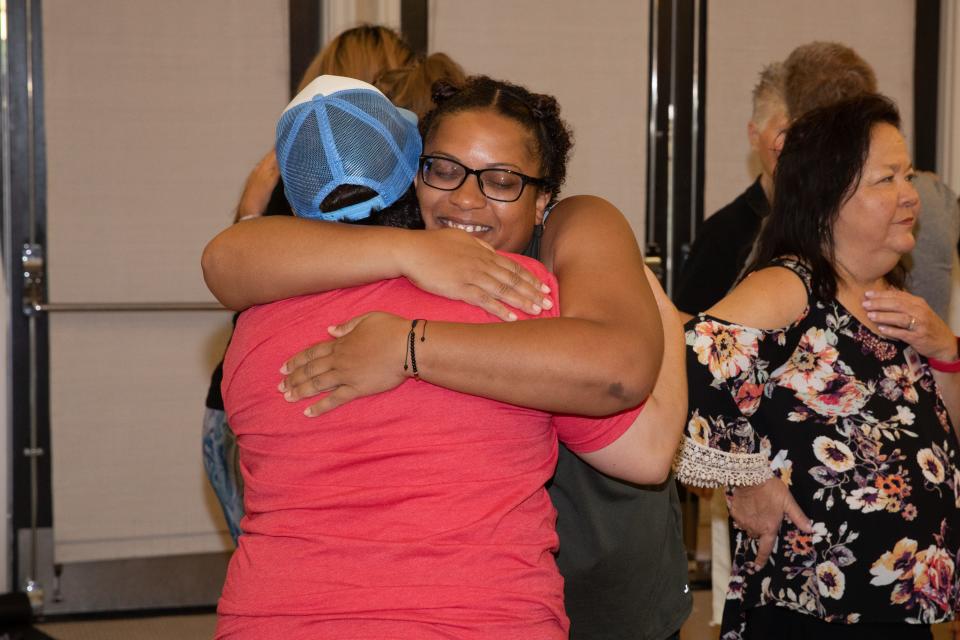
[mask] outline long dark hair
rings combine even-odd
[[[536,146],[532,153],[539,161],[542,178],[544,182],[542,189],[551,194],[550,203],[555,202],[566,176],[567,163],[573,144],[572,132],[560,115],[560,106],[554,96],[533,93],[521,86],[483,76],[471,76],[462,87],[441,80],[435,83],[433,89],[433,100],[437,107],[432,110],[421,120],[420,131],[425,144],[444,117],[456,113],[478,109],[490,109],[499,114],[514,120],[530,133]]]
[[[899,128],[901,118],[892,100],[877,94],[864,95],[808,112],[790,127],[774,173],[774,199],[771,212],[758,239],[757,253],[747,272],[765,267],[776,257],[794,255],[811,270],[813,293],[823,300],[836,297],[838,276],[835,264],[834,224],[842,207],[857,190],[870,149],[871,133],[875,125],[884,123]],[[885,277],[894,286],[902,288],[906,273],[901,263]]]

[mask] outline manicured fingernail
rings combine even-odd
[[[532,306],[533,314],[537,314],[541,313],[542,309],[540,305],[534,304]]]
[[[874,320],[876,319],[877,314],[874,312],[868,312],[867,316],[868,316],[869,319]]]
[[[545,284],[541,284],[540,290],[544,293],[548,294],[552,291],[551,290],[549,286]]]
[[[278,385],[278,389],[281,393],[285,393],[286,389],[285,380],[282,380]]]
[[[288,391],[284,393],[284,398],[289,402],[293,402],[294,398],[292,392]]]
[[[869,298],[869,297],[873,297],[875,294],[875,292],[873,290],[869,290],[865,292],[865,296]]]
[[[542,300],[542,304],[543,308],[547,309],[551,309],[553,307],[553,303],[551,299],[549,298],[545,298]]]
[[[289,372],[287,365],[287,363],[285,363],[281,366],[280,370],[280,374],[287,375]]]
[[[513,321],[517,320],[517,317],[515,313],[511,312],[509,312],[507,318],[508,321]]]
[[[863,302],[862,305],[865,308],[871,308],[872,306],[872,302],[868,300],[867,300]]]
[[[309,407],[305,410],[304,410],[303,414],[308,417],[314,417],[313,415],[312,408],[309,408]]]

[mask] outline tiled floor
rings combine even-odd
[[[694,591],[694,602],[693,611],[681,630],[681,640],[717,640],[719,636],[719,627],[710,627],[709,623],[711,616],[711,592],[707,590],[703,591]]]

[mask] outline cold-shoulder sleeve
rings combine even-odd
[[[704,487],[757,485],[773,476],[766,453],[761,452],[759,437],[750,421],[761,401],[767,376],[767,363],[760,357],[761,347],[770,336],[758,330],[701,315],[689,321],[685,332],[689,403],[690,407],[683,445],[678,453],[675,467],[677,478],[685,484]]]

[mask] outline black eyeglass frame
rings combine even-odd
[[[486,198],[500,202],[513,202],[520,200],[528,183],[542,188],[545,183],[544,178],[536,178],[513,170],[500,168],[471,169],[459,162],[448,157],[443,156],[421,155],[419,159],[419,175],[424,184],[432,188],[445,191],[455,191],[461,188],[470,175],[475,175],[481,192]],[[521,188],[517,196],[511,200],[507,200],[489,195],[485,192],[481,175],[486,172],[495,172],[508,173],[521,179]],[[424,168],[427,161],[440,160],[452,163],[462,168],[464,173],[459,183],[454,187],[449,188],[439,187],[429,183],[424,176]]]

